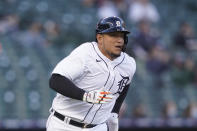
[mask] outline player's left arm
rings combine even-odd
[[[112,110],[112,113],[116,113],[119,114],[120,109],[123,102],[127,94],[130,84],[129,84],[127,85],[126,85],[121,93],[117,99],[115,104]]]
[[[108,124],[109,131],[118,131],[119,127],[118,115],[122,104],[127,94],[130,84],[126,85],[120,95],[116,101],[116,102],[112,110],[111,116],[110,117],[107,121],[107,126]]]

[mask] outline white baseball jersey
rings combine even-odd
[[[105,104],[93,104],[78,100],[73,99],[62,95],[58,93],[57,94],[53,101],[52,108],[63,115],[70,117],[75,120],[80,122],[92,124],[99,124],[105,122],[109,117],[117,98],[126,85],[130,84],[136,69],[136,64],[134,59],[126,54],[127,53],[122,52],[120,56],[112,61],[102,54],[98,47],[97,42],[88,42],[81,45],[72,51],[71,54],[58,63],[52,73],[59,74],[66,77],[71,80],[74,84],[80,88],[86,90],[84,91],[89,91],[98,89],[102,89],[105,91],[110,91],[116,96],[112,102]]]

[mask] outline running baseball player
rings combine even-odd
[[[59,62],[53,71],[50,80],[50,87],[57,92],[57,94],[53,101],[50,111],[51,113],[46,124],[47,131],[118,131],[118,115],[121,105],[125,98],[136,69],[136,65],[135,60],[124,52],[128,41],[127,34],[131,33],[125,29],[124,21],[118,17],[107,17],[99,21],[96,28],[96,42],[88,42],[82,44],[71,52],[71,54]]]

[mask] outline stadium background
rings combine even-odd
[[[0,0],[0,130],[7,129],[25,129],[29,130],[44,129],[46,120],[49,114],[49,110],[53,98],[56,94],[48,86],[48,81],[51,72],[59,60],[66,56],[76,47],[83,42],[95,40],[95,25],[99,18],[99,11],[109,6],[103,4],[105,0],[4,0]],[[131,55],[135,57],[137,64],[137,71],[130,89],[124,104],[121,109],[120,124],[120,129],[145,128],[158,128],[175,127],[179,128],[188,127],[196,127],[197,119],[197,72],[196,67],[197,61],[197,42],[195,33],[197,28],[197,0],[149,0],[157,9],[159,16],[159,20],[149,22],[151,37],[155,38],[154,42],[157,48],[152,48],[153,45],[148,45],[151,51],[145,49],[142,51],[139,47],[137,39],[139,31],[139,23],[133,21],[127,16],[129,15],[128,8],[121,8],[121,12],[115,5],[114,11],[119,11],[119,15],[126,21],[127,28],[132,32],[129,36],[130,44],[129,42],[127,52]],[[187,23],[193,31],[193,36],[189,39],[193,43],[188,47],[179,46],[174,38],[179,30],[182,23]],[[135,0],[113,0],[109,1],[114,5],[121,3],[131,3]]]

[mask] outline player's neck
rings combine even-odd
[[[115,55],[106,50],[100,46],[98,46],[98,47],[102,54],[108,58],[108,59],[112,61],[121,55]]]

